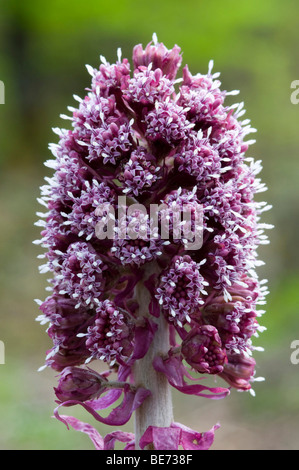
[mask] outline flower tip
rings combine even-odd
[[[211,75],[213,67],[214,67],[214,61],[212,58],[209,62],[208,70],[208,74]]]
[[[154,32],[152,36],[152,38],[154,45],[157,45],[158,41],[157,34]]]
[[[122,55],[122,51],[120,47],[117,49],[117,57],[119,62],[121,62]]]
[[[93,67],[88,64],[85,65],[85,66],[89,74],[93,77],[94,75],[94,71]]]

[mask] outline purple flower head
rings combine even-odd
[[[132,146],[132,141],[130,125],[127,123],[121,123],[113,122],[110,124],[103,124],[102,127],[94,129],[90,137],[90,143],[88,146],[88,155],[87,159],[91,162],[98,161],[102,161],[104,164],[109,163],[115,165],[120,158],[127,154]]]
[[[139,146],[136,150],[132,151],[130,158],[126,163],[121,178],[125,186],[123,192],[127,195],[132,195],[137,196],[143,193],[143,192],[151,190],[151,188],[161,177],[161,168],[157,166],[155,157],[148,152],[144,147]]]
[[[206,294],[205,288],[208,284],[201,275],[199,270],[200,266],[192,260],[190,256],[186,255],[183,257],[175,257],[168,268],[162,273],[156,296],[163,311],[166,316],[167,320],[175,325],[181,326],[191,321],[192,317],[204,303],[203,298]]]
[[[81,192],[79,196],[73,199],[72,209],[67,218],[67,225],[69,225],[71,231],[87,241],[96,236],[95,229],[98,222],[103,220],[103,216],[99,217],[97,214],[97,209],[99,206],[110,205],[114,205],[116,200],[116,195],[113,189],[111,188],[104,182],[100,183],[96,180],[93,180],[91,184],[87,181],[84,188]]]
[[[225,119],[225,111],[223,107],[225,92],[220,91],[220,81],[215,79],[219,74],[211,75],[211,71],[210,69],[208,75],[200,75],[192,76],[187,65],[183,71],[183,83],[180,90],[179,104],[184,107],[188,108],[187,116],[190,121],[203,126],[204,128],[211,124],[214,124]],[[211,70],[212,63],[210,63],[210,68]]]
[[[171,147],[175,147],[181,142],[186,139],[188,133],[193,126],[187,119],[183,108],[177,104],[168,100],[161,102],[156,101],[155,108],[147,114],[144,121],[146,130],[145,135],[149,142],[153,143],[157,146],[159,144],[166,144]]]
[[[247,134],[256,131],[252,129],[246,120],[244,126],[229,112],[225,119],[225,121],[213,126],[210,138],[218,152],[222,160],[224,166],[235,168],[242,162],[242,158],[249,147],[250,142],[245,143],[244,138]]]
[[[90,93],[83,100],[79,99],[80,105],[78,109],[74,109],[73,114],[73,126],[75,134],[81,141],[88,142],[91,136],[93,130],[95,130],[105,122],[108,123],[112,122],[121,116],[116,109],[115,99],[113,95],[106,98],[96,93]]]
[[[96,309],[96,316],[93,324],[88,328],[86,336],[86,346],[90,352],[92,359],[99,359],[109,363],[111,367],[115,362],[129,357],[132,352],[133,346],[133,332],[132,325],[122,312],[121,312],[115,307],[111,301],[107,300],[101,302]]]
[[[198,237],[201,242],[204,227],[203,214],[201,205],[197,196],[197,188],[195,185],[192,190],[179,188],[167,194],[162,201],[162,208],[160,212],[161,224],[162,230],[161,230],[163,238],[168,238],[167,244],[174,243],[186,247],[188,242],[195,241]]]
[[[113,246],[111,250],[112,255],[119,260],[122,265],[140,266],[148,262],[153,261],[162,255],[163,243],[157,230],[151,230],[151,221],[150,216],[137,208],[136,210],[132,210],[126,214],[126,217],[119,221],[117,228],[117,237],[113,241]]]
[[[59,291],[62,295],[66,294],[77,301],[77,308],[81,305],[91,306],[95,304],[103,294],[105,283],[104,272],[107,268],[99,256],[91,246],[84,242],[77,242],[70,245],[67,250],[66,254],[62,257],[60,273],[56,278],[58,281],[55,287],[60,289]]]
[[[216,328],[210,325],[205,325],[191,330],[182,343],[181,348],[181,352],[185,360],[197,371],[201,373],[218,374],[223,371],[223,365],[226,361],[226,353],[222,346],[220,337]]]
[[[209,139],[200,138],[200,135],[191,134],[189,138],[182,145],[175,157],[175,163],[178,167],[178,171],[183,173],[183,174],[192,176],[194,180],[199,186],[202,181],[205,185],[208,183],[210,184],[215,182],[219,178],[221,170],[221,159],[217,149],[210,144]]]
[[[61,371],[64,367],[69,366],[78,365],[84,362],[88,358],[89,353],[84,340],[81,335],[86,333],[88,326],[92,324],[93,320],[93,312],[83,307],[76,308],[76,302],[70,299],[56,298],[52,296],[39,307],[44,311],[46,321],[50,321],[50,325],[48,329],[48,334],[53,342],[53,348],[47,353],[46,364],[56,370]]]
[[[70,199],[70,194],[73,196],[77,194],[84,186],[89,177],[87,169],[84,165],[80,165],[79,157],[80,159],[79,148],[75,150],[76,146],[76,142],[73,135],[69,132],[65,132],[59,131],[60,140],[59,144],[52,144],[50,148],[56,160],[48,160],[46,163],[47,166],[56,170],[54,176],[45,180],[49,183],[41,187],[42,196],[47,202],[50,209],[67,207]]]
[[[134,71],[134,76],[129,82],[125,97],[133,108],[136,102],[139,106],[152,105],[157,101],[163,101],[174,93],[174,87],[172,81],[165,76],[160,68],[152,69],[152,63],[147,67],[140,66]]]
[[[246,351],[251,349],[251,337],[256,334],[258,328],[257,313],[254,306],[250,305],[250,302],[242,302],[233,298],[231,302],[227,302],[222,308],[222,311],[218,309],[218,313],[216,313],[215,305],[207,309],[213,314],[207,321],[214,323],[218,326],[221,336],[227,350],[235,351],[241,348]],[[214,316],[214,321],[212,317],[212,316]]]
[[[153,239],[147,240],[140,239],[132,240],[121,239],[119,240],[115,240],[114,244],[111,250],[116,258],[119,259],[122,265],[140,266],[147,262],[152,261],[159,257],[162,253],[161,250],[162,246],[162,242],[158,240]]]
[[[61,373],[55,392],[60,402],[54,414],[62,422],[88,434],[98,449],[113,449],[117,439],[128,449],[152,448],[159,449],[207,449],[213,441],[215,427],[207,433],[199,433],[175,422],[172,413],[170,386],[181,393],[217,400],[228,396],[229,390],[218,385],[212,388],[202,384],[203,374],[213,375],[233,388],[252,392],[252,384],[255,380],[255,340],[264,329],[260,322],[267,292],[265,281],[258,279],[257,268],[263,264],[257,254],[258,246],[269,243],[264,231],[272,226],[261,222],[262,215],[271,206],[254,198],[266,189],[260,178],[261,162],[244,156],[253,141],[247,138],[255,130],[244,116],[243,103],[232,104],[226,99],[238,93],[223,91],[218,73],[212,72],[213,64],[211,60],[206,74],[192,74],[186,64],[182,71],[182,79],[176,77],[183,58],[178,46],[169,49],[154,36],[144,49],[141,44],[134,46],[132,66],[118,48],[116,63],[110,63],[101,55],[99,68],[86,66],[92,80],[82,99],[75,94],[76,107],[68,107],[70,115],[62,114],[61,118],[70,123],[70,129],[53,128],[59,141],[48,146],[54,157],[44,163],[54,174],[46,178],[38,201],[43,207],[36,225],[41,228],[41,239],[33,241],[46,251],[37,257],[44,260],[39,268],[41,273],[49,273],[48,297],[40,305],[39,321],[47,326],[47,333],[52,343],[46,354],[45,366]],[[114,431],[103,438],[93,427],[74,418],[59,415],[58,408],[80,404],[100,423],[116,426],[126,424],[135,412],[136,434]],[[107,369],[99,374],[85,365],[99,363]],[[106,414],[101,414],[120,399],[120,403]]]

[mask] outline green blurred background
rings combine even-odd
[[[58,117],[70,105],[74,105],[73,93],[83,96],[90,79],[84,64],[98,66],[100,53],[113,63],[116,59],[116,49],[121,46],[124,56],[131,59],[132,47],[137,43],[148,44],[154,31],[169,49],[178,43],[183,52],[183,61],[193,73],[207,73],[209,59],[214,59],[214,71],[220,71],[223,90],[241,89],[238,101],[245,101],[246,116],[258,130],[256,143],[248,154],[263,161],[262,178],[270,190],[262,196],[273,206],[273,210],[265,215],[264,221],[276,225],[270,233],[271,244],[260,249],[260,256],[267,264],[259,270],[259,276],[268,278],[271,293],[268,297],[267,313],[261,321],[268,329],[255,343],[264,347],[266,352],[256,354],[259,374],[267,379],[255,386],[256,397],[234,391],[228,398],[217,402],[174,394],[175,419],[200,431],[208,430],[219,420],[221,427],[217,432],[213,449],[299,449],[299,365],[292,365],[290,343],[299,337],[298,307],[299,293],[298,207],[299,141],[299,107],[290,102],[291,82],[299,79],[299,3],[295,0],[207,1],[199,0],[144,2],[129,0],[106,2],[99,0],[53,0],[46,2],[35,0],[0,0],[0,79],[5,83],[5,104],[0,105],[0,338],[5,344],[5,364],[0,366],[0,449],[93,449],[88,437],[74,431],[67,431],[64,425],[53,419],[55,375],[52,371],[37,372],[51,343],[44,330],[35,320],[39,312],[33,298],[45,298],[46,279],[38,273],[38,249],[31,241],[39,237],[39,229],[33,225],[40,208],[36,201],[44,176],[52,174],[42,165],[49,158],[48,143],[56,140],[51,127],[67,125]],[[71,410],[73,415],[91,421],[83,410]],[[133,430],[131,421],[124,428]],[[109,431],[99,426],[99,430],[104,434]]]

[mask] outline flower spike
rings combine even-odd
[[[218,424],[204,434],[175,422],[172,406],[171,390],[213,400],[225,398],[235,389],[253,394],[252,383],[262,380],[255,378],[256,359],[252,356],[262,348],[254,342],[264,329],[260,321],[268,291],[264,280],[259,280],[257,270],[263,263],[258,257],[258,246],[269,243],[265,231],[272,226],[261,222],[262,214],[272,206],[254,198],[266,189],[260,178],[261,163],[246,156],[247,149],[255,142],[248,135],[257,131],[244,116],[244,103],[227,103],[238,91],[224,91],[211,59],[205,73],[192,74],[187,64],[182,67],[182,79],[177,75],[183,61],[179,45],[169,49],[154,35],[145,48],[140,44],[134,46],[131,65],[118,47],[115,64],[101,56],[99,67],[86,66],[91,83],[83,97],[73,96],[75,102],[61,118],[69,128],[53,128],[57,141],[48,146],[53,157],[44,163],[54,174],[45,178],[38,201],[43,207],[36,225],[41,231],[41,237],[33,242],[45,251],[37,257],[43,261],[39,271],[48,275],[47,298],[37,302],[40,312],[37,320],[47,327],[47,333],[53,344],[47,352],[44,365],[58,373],[58,385],[54,388],[58,403],[53,415],[67,425],[88,435],[98,450],[112,450],[118,440],[127,449],[206,450],[212,445]],[[135,434],[115,429],[104,438],[89,424],[61,414],[61,407],[82,406],[96,421],[106,425],[122,426],[135,414]],[[202,378],[212,375],[216,383],[214,387],[203,385]]]

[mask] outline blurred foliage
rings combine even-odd
[[[297,249],[298,211],[298,134],[299,107],[290,103],[290,83],[299,77],[298,21],[299,5],[295,0],[210,1],[196,0],[152,2],[139,2],[132,0],[99,1],[53,0],[46,2],[34,0],[0,0],[0,78],[5,84],[5,105],[0,105],[0,199],[1,221],[0,244],[0,338],[6,344],[6,365],[0,366],[0,448],[91,448],[88,439],[74,432],[67,434],[62,424],[50,419],[54,401],[51,390],[55,382],[54,374],[35,372],[43,361],[45,351],[50,345],[47,336],[34,319],[39,312],[32,299],[37,297],[44,298],[45,279],[38,274],[37,249],[30,242],[40,234],[33,225],[38,207],[36,201],[43,178],[48,172],[42,164],[49,156],[47,143],[56,140],[50,128],[65,125],[59,117],[73,101],[72,94],[83,95],[90,79],[83,64],[98,65],[100,53],[112,63],[116,58],[116,49],[120,46],[125,57],[131,58],[133,46],[138,43],[148,44],[154,31],[169,48],[178,43],[183,52],[183,61],[194,73],[207,71],[209,59],[214,59],[215,71],[220,71],[223,89],[240,89],[239,101],[245,101],[246,115],[258,130],[256,144],[249,150],[249,155],[262,160],[264,169],[261,176],[270,190],[261,196],[275,207],[263,219],[277,227],[270,233],[271,245],[262,248],[259,255],[267,264],[260,269],[261,276],[269,279],[271,292],[264,321],[268,329],[258,341],[267,348],[259,357],[261,373],[268,381],[258,386],[256,400],[236,393],[226,400],[212,405],[203,401],[176,398],[177,419],[203,430],[214,424],[211,419],[223,422],[219,440],[214,446],[229,448],[297,448],[298,425],[294,417],[299,410],[297,369],[289,361],[291,341],[299,337],[298,314],[299,253]],[[196,408],[200,417],[198,424],[193,422]]]

